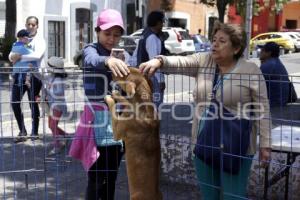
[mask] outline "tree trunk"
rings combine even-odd
[[[6,0],[6,15],[5,32],[5,38],[7,38],[13,36],[13,37],[15,36],[16,22],[16,0]]]
[[[6,0],[6,18],[4,40],[2,49],[3,53],[3,58],[4,60],[8,60],[8,56],[10,52],[12,44],[15,40],[16,26],[16,0]]]
[[[230,3],[226,0],[217,0],[217,6],[219,17],[219,21],[223,23],[224,23],[224,18],[227,4]]]

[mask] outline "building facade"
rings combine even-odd
[[[191,34],[195,34],[198,33],[198,30],[201,29],[201,34],[206,36],[210,35],[213,23],[218,17],[218,13],[216,7],[209,7],[194,0],[172,0],[168,2],[175,4],[169,7],[173,8],[172,10],[166,11],[166,16],[168,19],[166,26],[173,27],[173,26],[188,29]],[[149,0],[149,6],[148,11],[162,9],[161,4],[162,1],[154,0]]]
[[[16,32],[25,27],[25,21],[27,17],[33,15],[39,17],[39,27],[38,32],[46,40],[47,44],[46,56],[47,58],[54,55],[63,57],[66,63],[73,63],[73,58],[76,54],[78,50],[83,48],[85,44],[96,40],[94,29],[97,17],[100,11],[106,8],[111,8],[121,11],[126,28],[125,34],[129,34],[140,28],[145,28],[147,15],[151,10],[161,10],[162,1],[158,0],[38,0],[17,0],[17,19]],[[173,3],[172,10],[166,11],[166,15],[168,19],[166,26],[173,26],[187,28],[191,34],[198,33],[198,30],[201,30],[201,34],[208,36],[211,31],[214,20],[219,16],[216,8],[210,7],[193,0],[172,0],[168,2]],[[5,0],[0,0],[0,37],[4,34],[5,20]]]
[[[100,11],[106,8],[112,8],[121,12],[126,26],[129,30],[133,23],[133,19],[130,18],[132,10],[128,10],[133,3],[134,10],[136,10],[135,5],[136,0],[38,0],[40,1],[32,0],[17,0],[17,24],[16,29],[18,30],[24,28],[26,17],[33,15],[39,17],[39,27],[38,31],[41,36],[43,36],[47,43],[46,56],[47,58],[54,55],[63,57],[66,63],[73,63],[73,58],[78,50],[83,48],[86,44],[96,40],[96,36],[94,31],[97,17]],[[140,3],[140,7],[141,13],[137,14],[142,17],[145,3]],[[0,4],[0,10],[1,8],[1,2]]]
[[[284,5],[280,11],[276,11],[274,4],[274,1],[269,1],[268,5],[263,0],[259,0],[260,6],[261,4],[260,10],[257,15],[252,17],[252,37],[253,37],[261,33],[269,32],[274,31],[293,30],[300,29],[300,12],[298,12],[300,9],[300,1],[292,1]],[[232,23],[243,24],[243,19],[237,13],[235,6],[230,6],[228,10],[228,22]]]
[[[291,2],[285,5],[284,4],[283,10],[280,17],[281,19],[280,18],[281,23],[279,28],[282,29],[300,29],[300,2],[298,1],[293,1],[295,2]]]

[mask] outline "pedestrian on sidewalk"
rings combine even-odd
[[[39,73],[36,74],[39,79],[42,80],[43,85],[42,88],[42,98],[36,101],[42,102],[43,108],[44,110],[48,111],[48,126],[52,132],[53,138],[53,142],[52,147],[48,154],[50,156],[55,155],[60,153],[64,150],[66,142],[65,140],[66,132],[59,127],[58,125],[61,118],[67,112],[67,108],[65,98],[65,92],[64,85],[67,74],[64,69],[64,61],[62,57],[53,56],[48,59],[47,63],[48,65],[47,72]]]
[[[34,62],[24,61],[17,61],[17,62],[13,64],[13,73],[12,75],[13,79],[18,79],[13,81],[15,83],[19,85],[20,87],[23,83],[24,84],[29,88],[30,88],[30,79],[31,74],[29,73],[31,69],[34,64]],[[29,45],[30,41],[31,41],[30,34],[26,29],[21,29],[17,34],[17,40],[12,46],[11,52],[13,53],[17,53],[21,55],[25,55],[29,54],[33,52],[31,45]]]
[[[87,101],[74,137],[69,154],[73,157],[81,161],[88,175],[88,183],[86,191],[86,200],[94,200],[98,199],[107,200],[114,200],[115,188],[115,184],[121,159],[124,152],[124,147],[122,141],[115,141],[113,137],[110,114],[104,98],[112,89],[110,82],[112,81],[112,73],[116,76],[125,76],[130,72],[125,62],[112,56],[112,49],[116,47],[124,31],[123,19],[118,11],[111,9],[105,9],[99,15],[97,19],[97,26],[95,29],[98,42],[89,44],[83,49],[83,56],[84,60],[83,75],[84,89]]]
[[[260,141],[259,148],[260,155],[259,157],[263,167],[269,162],[271,150],[271,143],[269,115],[269,104],[267,96],[266,85],[259,67],[243,58],[243,53],[246,46],[246,35],[244,31],[240,26],[216,22],[212,33],[212,51],[208,53],[196,53],[192,55],[184,56],[158,56],[151,60],[139,66],[142,72],[151,76],[157,69],[161,69],[162,72],[187,75],[195,77],[196,81],[196,87],[193,94],[196,107],[193,120],[191,144],[195,145],[193,158],[199,185],[203,199],[232,199],[232,195],[242,198],[247,198],[247,185],[253,156],[256,152],[257,143],[256,139],[259,132]],[[248,105],[260,105],[262,108],[258,114],[253,111],[242,110]],[[257,118],[252,118],[252,112]],[[233,153],[233,148],[238,150]]]
[[[137,66],[144,62],[148,61],[158,55],[166,55],[167,52],[164,43],[162,29],[165,21],[165,17],[163,12],[159,11],[152,11],[147,18],[147,27],[143,30],[142,35],[143,37],[139,41],[135,51],[132,56],[131,61],[136,60],[136,64]],[[160,104],[163,102],[164,92],[166,87],[164,74],[158,70],[151,78],[152,83],[153,87],[153,101],[158,110]]]
[[[284,107],[290,102],[294,102],[290,99],[296,98],[293,83],[290,82],[289,78],[288,73],[284,65],[279,58],[280,53],[280,49],[279,45],[274,42],[269,42],[264,45],[260,47],[261,51],[260,56],[261,64],[260,68],[264,76],[266,83],[268,95],[272,116],[272,117],[277,118],[283,118]]]
[[[11,94],[11,103],[14,114],[18,124],[19,130],[20,131],[17,138],[15,140],[16,143],[26,141],[27,139],[27,131],[24,122],[24,118],[23,113],[21,107],[21,102],[25,92],[27,92],[31,111],[32,124],[31,139],[34,140],[38,139],[39,119],[40,114],[38,104],[35,99],[39,94],[42,84],[41,80],[35,77],[35,72],[40,70],[45,67],[44,59],[44,55],[46,47],[45,40],[37,33],[39,22],[38,18],[34,16],[27,17],[25,26],[27,31],[31,33],[29,35],[32,39],[29,44],[33,50],[33,52],[25,55],[20,54],[11,52],[9,55],[9,59],[12,63],[16,63],[18,61],[25,62],[23,61],[28,61],[33,63],[32,69],[33,73],[33,76],[31,76],[30,84],[30,88],[27,87],[27,85],[23,84],[21,86],[16,82],[19,78],[15,78],[12,89]]]

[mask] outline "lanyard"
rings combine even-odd
[[[219,70],[217,67],[214,78],[213,85],[213,87],[212,92],[215,96],[218,89],[221,85],[222,83],[223,85],[223,81],[227,80],[228,78],[229,80],[230,74],[223,75],[221,74],[220,76]]]
[[[212,91],[213,97],[212,102],[214,98],[215,100],[216,93],[218,89],[221,85],[222,84],[223,86],[223,81],[229,79],[230,75],[230,74],[223,75],[218,72],[220,71],[217,67],[216,69],[213,82],[213,86]],[[207,117],[209,112],[209,106],[206,106],[201,118],[203,119]],[[204,121],[200,120],[198,129],[198,133],[203,129],[204,125]],[[233,71],[232,69],[231,71]],[[223,89],[222,87],[221,89]]]
[[[216,68],[215,74],[213,82],[213,90],[212,88],[213,99],[211,100],[215,99],[216,93],[219,87],[220,87],[224,80],[229,79],[229,74],[228,74],[224,76],[219,74],[219,70],[220,69]],[[206,106],[201,118],[206,118],[209,112],[209,106]],[[203,129],[204,123],[201,119],[199,125],[198,129],[198,133]]]

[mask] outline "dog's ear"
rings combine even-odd
[[[126,83],[126,90],[125,88],[127,96],[133,97],[136,92],[136,84],[133,82],[130,81]]]

